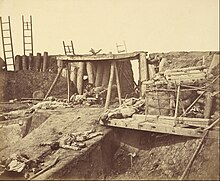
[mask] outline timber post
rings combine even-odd
[[[82,95],[83,93],[83,81],[84,71],[85,63],[83,62],[79,62],[78,65],[79,67],[77,73],[77,90],[79,95]]]
[[[111,62],[110,71],[110,75],[109,80],[107,93],[105,105],[105,109],[109,109],[108,108],[110,102],[111,96],[111,94],[112,87],[114,75],[114,64],[115,63]]]

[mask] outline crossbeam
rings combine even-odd
[[[81,62],[98,61],[113,61],[111,60],[118,61],[125,61],[139,59],[140,52],[141,53],[148,53],[146,52],[140,51],[138,52],[127,53],[121,54],[110,54],[112,53],[106,54],[102,54],[92,55],[88,54],[80,55],[57,55],[56,58],[58,60],[70,62]]]

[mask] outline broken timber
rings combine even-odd
[[[135,114],[130,118],[122,119],[111,119],[109,122],[105,123],[101,123],[101,124],[106,126],[124,128],[138,130],[148,131],[152,132],[165,133],[169,134],[186,136],[195,137],[203,137],[205,133],[206,130],[201,128],[205,128],[208,127],[210,120],[208,119],[191,118],[187,118],[183,117],[174,119],[170,119],[170,117],[166,116],[146,115],[148,116]],[[208,136],[210,138],[218,138],[218,131],[216,130],[210,130]],[[204,125],[199,128],[194,128],[199,124],[199,125]],[[180,124],[179,125],[175,125],[175,121]]]

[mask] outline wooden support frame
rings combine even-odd
[[[110,72],[109,82],[108,87],[106,99],[105,105],[105,109],[108,109],[110,103],[111,95],[112,88],[114,76],[115,73],[116,79],[117,90],[118,92],[119,103],[120,107],[122,103],[121,96],[121,92],[119,78],[117,65],[115,61],[111,61]]]

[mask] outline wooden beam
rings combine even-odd
[[[176,118],[178,115],[179,99],[180,95],[180,85],[178,85],[177,91],[176,104],[174,116]]]
[[[119,105],[120,107],[122,103],[121,96],[121,91],[119,78],[117,65],[115,61],[113,63],[114,65],[116,78],[116,82],[118,94],[119,101]]]
[[[114,73],[114,64],[115,63],[111,62],[110,71],[110,76],[109,80],[107,93],[105,105],[105,109],[109,109],[108,108],[110,102],[111,96],[112,85],[113,83]]]
[[[68,95],[67,99],[68,103],[70,102],[70,72],[68,64],[67,66],[67,70],[66,68],[67,77],[66,75],[67,81],[67,97]]]
[[[126,60],[124,59],[131,60],[138,59],[138,57],[140,53],[144,53],[143,51],[139,51],[139,52],[128,53],[122,54],[110,54],[112,53],[106,54],[102,54],[92,55],[88,54],[80,55],[57,55],[56,58],[58,60],[71,61],[75,62],[88,61],[94,61],[113,60],[120,61]]]
[[[50,94],[58,80],[62,72],[63,68],[62,66],[59,70],[58,68],[58,72],[53,82],[46,95],[45,98],[46,99]]]
[[[175,127],[170,125],[163,124],[157,123],[151,123],[146,121],[140,120],[139,121],[132,119],[134,118],[131,118],[127,119],[115,119],[109,120],[111,121],[105,124],[103,123],[100,124],[107,126],[123,128],[131,129],[136,130],[148,131],[153,132],[163,133],[176,135],[194,137],[203,137],[206,131],[205,130],[188,128]],[[218,131],[210,131],[208,138],[213,138],[218,139]]]

